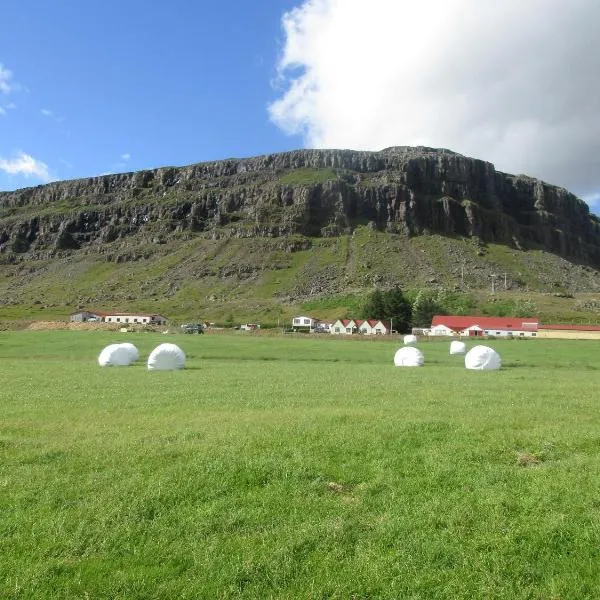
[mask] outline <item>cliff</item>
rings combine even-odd
[[[437,232],[449,236],[477,237],[480,241],[506,244],[520,249],[541,248],[570,260],[600,267],[600,220],[590,213],[586,204],[564,189],[524,176],[515,176],[496,171],[491,163],[469,158],[450,151],[419,147],[392,147],[379,152],[360,152],[341,150],[304,150],[244,159],[236,159],[61,182],[0,194],[0,256],[3,261],[16,254],[51,255],[58,250],[77,250],[140,234],[159,242],[173,232],[190,231],[216,238],[227,237],[336,236],[350,232],[362,223],[393,234],[412,236]]]
[[[357,298],[375,286],[386,287],[398,284],[404,289],[435,287],[458,290],[489,290],[492,284],[517,293],[534,291],[567,296],[576,292],[600,292],[600,223],[584,203],[568,191],[531,178],[497,172],[492,164],[440,149],[396,147],[377,152],[307,150],[60,182],[0,194],[0,319],[61,317],[77,307],[144,310],[185,318],[212,315],[217,318],[277,321],[283,313],[308,309],[305,301],[344,306],[345,299]]]

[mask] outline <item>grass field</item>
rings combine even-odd
[[[50,331],[0,333],[0,598],[89,599],[209,598],[392,599],[573,599],[600,598],[600,343],[544,340],[487,342],[499,350],[505,367],[499,372],[466,372],[461,358],[448,356],[448,342],[422,343],[427,364],[419,369],[396,369],[391,362],[399,341],[233,335],[176,336]],[[188,356],[188,368],[179,372],[148,372],[142,361],[131,368],[100,369],[95,360],[103,345],[116,340],[134,342],[145,358],[155,345],[168,340],[180,344]]]

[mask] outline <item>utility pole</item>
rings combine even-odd
[[[491,293],[494,294],[495,292],[495,277],[497,276],[496,274],[492,274],[490,275],[491,279]]]
[[[390,318],[390,335],[392,334],[393,328],[393,320],[394,319]]]
[[[505,271],[504,276],[504,289],[507,290],[507,274]]]
[[[464,261],[461,266],[461,286],[464,287]]]

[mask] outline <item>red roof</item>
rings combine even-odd
[[[540,321],[536,318],[495,317],[477,316],[445,316],[435,315],[432,321],[432,327],[443,325],[455,331],[460,331],[476,325],[483,330],[505,330],[512,331],[516,330],[523,331],[537,331]]]
[[[600,331],[600,326],[596,325],[583,325],[561,324],[548,324],[546,325],[540,325],[539,328],[542,329],[558,330],[569,331]]]

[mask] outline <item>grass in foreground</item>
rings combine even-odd
[[[422,344],[427,365],[420,369],[396,369],[391,364],[398,342],[320,338],[265,338],[239,335],[205,336],[118,335],[96,332],[12,332],[0,334],[1,415],[0,429],[0,597],[5,598],[567,598],[600,598],[597,567],[600,556],[600,437],[598,404],[600,346],[595,342],[537,340],[489,342],[501,352],[506,367],[500,372],[466,372],[460,358],[447,356],[448,343]],[[145,357],[158,342],[175,341],[188,353],[188,369],[172,373],[147,372],[143,364],[121,369],[100,369],[94,360],[103,345],[121,338],[136,343]]]

